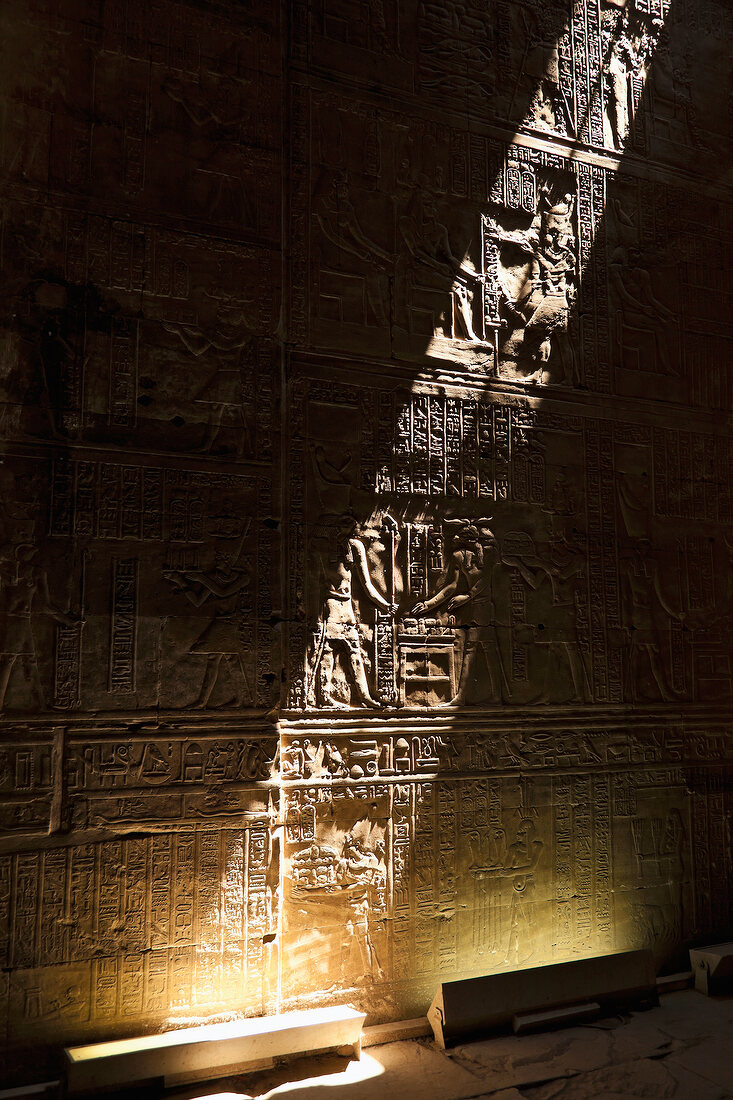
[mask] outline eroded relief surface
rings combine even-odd
[[[648,945],[661,967],[683,968],[687,943],[730,936],[733,564],[731,321],[731,12],[724,0],[500,0],[492,5],[429,0],[293,0],[282,17],[271,5],[183,0],[58,3],[7,3],[2,14],[0,401],[0,1013],[5,1080],[27,1080],[30,1050],[40,1080],[58,1072],[60,1045],[199,1021],[349,1001],[378,1021],[423,1014],[439,981]]]
[[[39,1075],[58,1070],[61,1043],[202,1019],[230,1004],[255,1015],[277,1008],[280,899],[277,764],[279,739],[269,712],[278,699],[281,663],[274,613],[279,603],[278,343],[275,334],[280,306],[280,177],[282,97],[278,27],[266,5],[233,22],[228,6],[11,3],[3,11],[1,413],[3,514],[0,529],[0,782],[3,1081],[29,1077],[29,1047]]]
[[[727,717],[733,690],[728,642],[731,446],[720,410],[729,408],[724,260],[730,225],[728,110],[713,110],[712,71],[727,89],[721,5],[606,0],[602,3],[461,5],[378,6],[351,22],[324,4],[295,49],[298,68],[289,97],[298,134],[291,151],[291,365],[288,381],[287,699],[281,725],[284,881],[283,944],[292,957],[306,944],[316,1003],[348,996],[378,1015],[423,1012],[438,979],[639,946],[651,946],[661,966],[684,957],[682,945],[729,923],[729,898],[710,883],[729,858]],[[370,94],[363,76],[379,55],[381,89]],[[341,82],[338,94],[320,77],[326,71]],[[286,964],[283,989],[299,989]]]

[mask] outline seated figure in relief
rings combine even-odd
[[[489,221],[488,236],[499,249],[498,291],[501,304],[502,326],[506,330],[500,350],[504,368],[521,372],[524,381],[541,383],[549,378],[574,386],[579,382],[576,354],[568,335],[576,293],[577,267],[574,221],[575,197],[572,191],[546,184],[541,187],[537,212],[528,228],[505,229],[495,220]]]

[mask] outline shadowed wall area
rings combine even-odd
[[[197,1021],[349,1001],[376,1021],[424,1013],[439,980],[648,945],[661,967],[679,967],[688,944],[730,935],[733,573],[731,282],[732,11],[724,0],[293,1],[279,10],[271,3],[21,0],[3,4],[0,169],[2,516],[0,520],[0,999],[7,1081],[55,1073],[62,1044]]]

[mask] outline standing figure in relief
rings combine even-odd
[[[607,42],[606,81],[609,101],[608,108],[614,147],[622,150],[629,128],[628,93],[628,74],[633,69],[634,57],[633,46],[623,29],[616,35],[609,35]]]
[[[638,13],[632,25],[627,10],[620,12],[607,12],[604,16],[604,28],[602,34],[604,61],[606,110],[605,130],[605,141],[617,150],[623,149],[628,139],[635,112],[639,107],[640,94],[647,77],[650,61],[656,47],[662,22],[653,18],[649,24],[639,18]]]
[[[576,535],[565,535],[551,539],[549,561],[542,560],[534,554],[521,553],[516,550],[510,555],[504,554],[504,563],[522,569],[531,588],[539,591],[546,580],[550,589],[544,591],[550,598],[541,609],[543,632],[538,647],[546,651],[541,693],[532,701],[543,703],[592,702],[592,693],[590,675],[586,662],[586,649],[578,627],[579,619],[584,620],[582,600],[585,587],[585,560],[583,547]]]
[[[680,694],[672,684],[672,672],[670,667],[669,628],[671,620],[681,621],[684,616],[669,605],[663,592],[658,563],[652,555],[648,539],[638,539],[632,549],[631,556],[621,560],[622,598],[623,619],[628,638],[626,654],[625,697],[634,702],[660,698],[665,701],[674,701]]]
[[[335,555],[322,563],[326,577],[326,595],[314,640],[315,652],[311,664],[307,696],[309,704],[346,709],[349,704],[335,695],[333,688],[334,663],[337,656],[342,656],[350,672],[356,697],[360,705],[367,707],[380,707],[379,702],[373,698],[368,684],[357,620],[353,603],[353,575],[357,576],[367,597],[380,609],[393,614],[396,609],[377,589],[371,580],[365,546],[356,535],[360,532],[362,537],[379,540],[376,532],[354,525],[351,535],[346,537]]]
[[[377,325],[389,325],[387,306],[389,299],[389,284],[388,273],[393,265],[393,257],[364,231],[351,197],[348,175],[343,170],[333,173],[325,173],[314,194],[313,209],[323,234],[339,250],[354,256],[364,265],[363,269],[369,305]]]
[[[227,705],[242,707],[255,698],[245,665],[245,653],[242,636],[242,624],[241,600],[252,584],[251,568],[246,563],[236,566],[242,543],[233,558],[221,550],[215,550],[213,567],[206,571],[198,569],[177,570],[165,570],[163,576],[197,608],[209,603],[217,608],[214,614],[189,648],[189,654],[206,657],[206,666],[197,698],[191,705],[196,708],[206,708],[219,682],[223,663],[229,666],[235,693]],[[248,522],[245,529],[245,535],[250,527]]]
[[[501,561],[494,535],[486,527],[481,534],[476,526],[466,523],[457,536],[445,582],[432,597],[415,605],[411,615],[422,617],[445,603],[448,614],[465,608],[466,622],[463,653],[458,690],[449,705],[465,705],[468,701],[472,686],[479,689],[479,701],[505,702],[511,693],[503,662],[499,641],[493,595],[494,571]],[[487,691],[481,689],[482,662],[488,679]]]
[[[353,946],[357,946],[363,974],[363,980],[380,979],[384,976],[371,935],[370,921],[375,910],[380,910],[380,894],[384,889],[384,874],[377,854],[366,848],[357,838],[347,835],[344,843],[341,874],[344,888],[349,901],[350,915],[346,923],[346,941],[342,944],[340,967],[342,979],[348,978]]]
[[[531,945],[534,934],[534,871],[542,854],[544,843],[537,838],[536,826],[530,818],[523,818],[517,827],[514,841],[509,847],[504,873],[512,879],[512,897],[510,909],[509,932],[505,962],[520,965],[532,955]]]
[[[641,248],[619,245],[612,252],[608,267],[612,308],[614,306],[618,348],[620,357],[634,356],[650,370],[676,376],[680,372],[670,353],[670,337],[677,337],[677,317],[673,310],[659,300],[649,271],[643,264],[643,254]]]
[[[435,272],[450,290],[453,297],[455,328],[464,332],[451,331],[448,335],[471,342],[481,342],[473,327],[473,307],[476,287],[481,278],[470,258],[462,259],[453,252],[448,229],[444,223],[439,220],[437,210],[433,202],[425,198],[419,190],[415,189],[410,199],[405,212],[399,219],[399,230],[403,242],[416,265],[428,268]]]
[[[67,626],[79,625],[80,618],[56,606],[50,595],[47,573],[37,560],[37,549],[30,545],[22,544],[15,547],[12,556],[8,553],[0,564],[0,592],[3,600],[0,606],[0,711],[3,708],[13,672],[21,669],[26,683],[34,683],[39,695],[43,700],[43,691],[40,679],[34,624],[40,615],[47,615],[59,624]]]

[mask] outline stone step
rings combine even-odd
[[[510,1026],[514,1017],[527,1013],[538,1013],[567,1006],[598,1002],[601,1009],[645,1001],[656,1003],[658,998],[652,953],[647,950],[630,951],[443,983],[439,986],[427,1015],[437,1043],[442,1047]]]
[[[72,1095],[140,1084],[162,1079],[167,1086],[270,1067],[277,1060],[300,1055],[334,1051],[359,1059],[364,1014],[346,1006],[335,1006],[175,1030],[161,1034],[66,1048],[68,1093]]]

